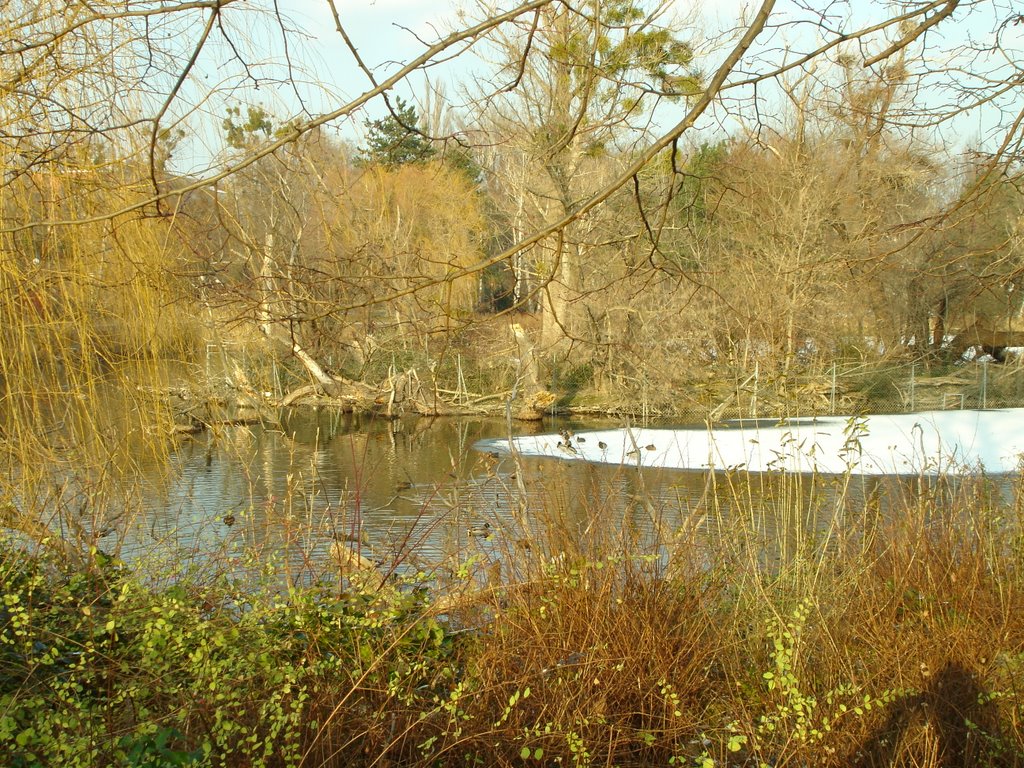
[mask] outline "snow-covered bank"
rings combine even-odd
[[[1024,409],[937,411],[910,414],[798,419],[770,425],[763,421],[739,422],[711,430],[634,428],[580,432],[567,438],[559,434],[514,437],[515,449],[523,455],[557,457],[561,459],[625,465],[687,469],[740,469],[762,471],[841,473],[848,471],[871,475],[985,471],[992,473],[1015,472],[1024,449]],[[490,440],[479,445],[482,449],[509,452],[509,440]]]

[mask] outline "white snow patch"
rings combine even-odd
[[[965,473],[982,470],[992,473],[1016,472],[1024,449],[1024,409],[928,411],[913,414],[797,419],[767,427],[764,420],[739,422],[714,430],[630,428],[581,432],[571,437],[571,449],[559,433],[513,437],[514,448],[521,454],[618,465],[686,469],[740,469],[757,472],[772,471],[869,474]],[[508,439],[485,441],[480,448],[509,451]]]

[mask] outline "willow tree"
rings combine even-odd
[[[218,4],[201,2],[164,8],[132,3],[44,4],[15,1],[4,4],[0,49],[0,475],[0,515],[3,527],[16,528],[38,539],[39,526],[58,525],[65,536],[45,539],[76,557],[96,550],[114,518],[133,508],[138,484],[124,481],[144,460],[166,454],[167,443],[152,436],[170,433],[172,413],[164,393],[171,367],[179,371],[197,347],[200,329],[187,303],[189,287],[181,269],[190,249],[172,199],[156,200],[167,188],[166,163],[174,136],[153,119],[189,56],[169,32],[186,33],[195,14],[217,12]],[[102,547],[111,552],[117,544],[107,538]]]
[[[386,311],[402,328],[391,330],[417,340],[423,350],[429,350],[428,337],[457,325],[472,313],[478,300],[477,279],[464,271],[481,259],[480,244],[484,230],[479,201],[466,176],[438,161],[407,164],[395,168],[369,167],[354,176],[340,211],[345,226],[338,233],[345,252],[363,255],[362,282],[368,296],[382,289],[405,295],[393,301]]]

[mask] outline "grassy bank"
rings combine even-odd
[[[622,537],[552,558],[542,541],[503,565],[506,579],[452,601],[442,594],[466,585],[457,570],[446,585],[424,588],[416,578],[383,584],[376,574],[340,578],[326,573],[323,584],[285,590],[269,568],[245,581],[167,571],[146,576],[102,559],[76,570],[7,542],[2,563],[0,743],[10,765],[110,766],[251,765],[736,765],[991,766],[1023,763],[1024,597],[1016,506],[983,478],[913,484],[894,513],[884,514],[871,502],[848,512],[842,525],[781,550],[766,532],[760,510],[721,524],[720,535],[666,534],[656,547],[639,550]]]

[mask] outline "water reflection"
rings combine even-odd
[[[876,477],[814,477],[776,473],[715,473],[587,464],[547,458],[515,458],[492,450],[496,439],[507,438],[507,426],[499,419],[442,419],[374,420],[328,410],[299,409],[283,414],[280,429],[232,427],[178,442],[172,456],[173,472],[148,479],[144,492],[146,516],[125,544],[128,558],[156,549],[172,549],[201,560],[213,553],[253,551],[286,559],[294,572],[311,574],[322,570],[332,542],[342,540],[388,568],[404,569],[476,554],[498,558],[501,548],[527,548],[542,556],[622,545],[665,556],[673,541],[737,543],[737,551],[759,551],[765,565],[822,540],[841,542],[845,530],[862,532],[865,508],[886,509],[960,479]],[[557,431],[562,425],[549,423],[515,425],[516,431]],[[1008,482],[1000,482],[994,490],[1008,500],[1013,493]],[[568,424],[577,433],[609,424]],[[740,537],[760,536],[758,547]]]

